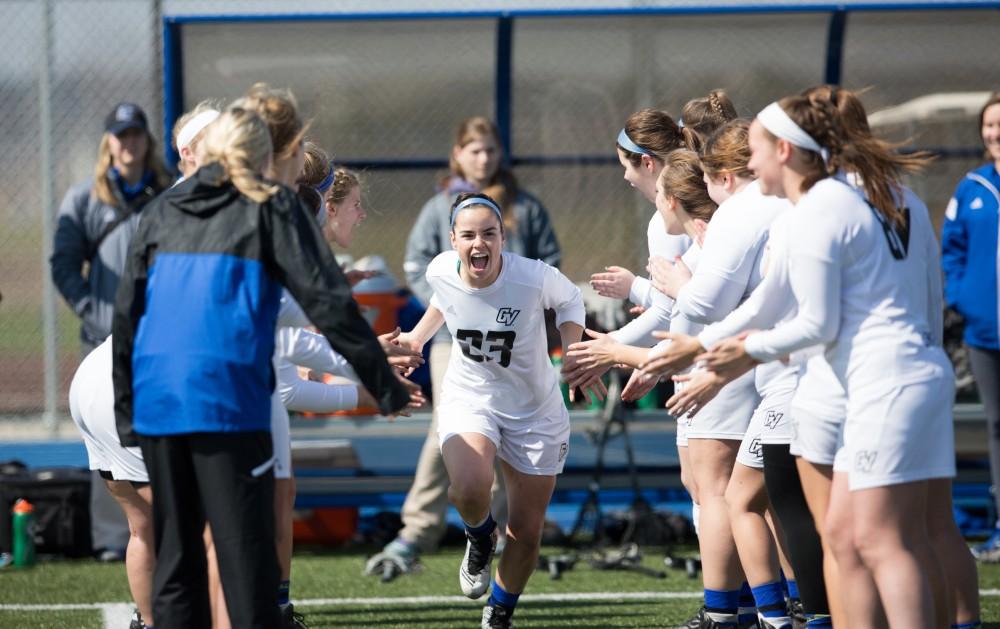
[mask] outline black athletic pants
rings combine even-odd
[[[153,612],[156,629],[211,629],[211,618],[207,582],[207,568],[203,535],[206,519],[211,526],[228,611],[234,628],[273,629],[280,624],[277,596],[280,576],[275,543],[273,448],[269,431],[239,433],[200,433],[161,437],[140,437],[141,447],[149,473],[153,496],[153,513],[157,562],[153,582]]]
[[[788,548],[789,560],[793,569],[805,612],[812,614],[830,614],[823,570],[823,551],[820,538],[804,495],[794,456],[790,454],[788,445],[764,444],[763,450],[765,482],[771,504],[784,532]]]

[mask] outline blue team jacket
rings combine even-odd
[[[970,345],[987,349],[1000,349],[1000,300],[998,296],[998,267],[1000,263],[1000,252],[998,248],[998,214],[1000,210],[1000,173],[992,162],[969,173],[959,184],[946,210],[942,236],[942,263],[945,275],[945,296],[947,305],[958,311],[965,320],[965,342]]]

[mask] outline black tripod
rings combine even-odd
[[[619,369],[612,369],[609,378],[608,393],[604,407],[595,420],[595,424],[587,430],[588,438],[598,449],[592,477],[588,489],[588,496],[581,506],[569,537],[571,542],[579,541],[583,531],[590,527],[593,531],[591,542],[595,552],[591,562],[592,566],[599,569],[633,570],[659,578],[665,577],[665,573],[642,566],[639,545],[663,540],[663,524],[641,492],[635,459],[625,411],[621,399],[622,375]],[[629,480],[633,493],[633,499],[626,516],[626,528],[620,541],[621,549],[607,550],[609,538],[605,529],[603,514],[600,503],[600,492],[604,466],[605,449],[608,443],[618,437],[623,437]]]

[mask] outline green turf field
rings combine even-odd
[[[361,576],[365,554],[344,551],[331,553],[298,553],[293,564],[292,594],[312,628],[341,627],[413,627],[444,628],[477,626],[482,603],[462,599],[457,584],[457,567],[462,555],[460,549],[449,549],[425,558],[423,572],[384,585],[374,578]],[[517,627],[602,627],[669,627],[687,618],[699,606],[699,599],[690,596],[701,588],[698,581],[688,579],[683,572],[669,571],[665,580],[634,573],[593,570],[582,561],[559,581],[551,581],[545,573],[537,572],[529,583],[528,594],[540,596],[524,600],[515,616]],[[7,568],[0,570],[0,629],[14,629],[23,627],[101,629],[103,615],[98,607],[75,609],[73,604],[124,603],[130,599],[123,564],[103,564],[86,560],[43,563],[26,570]],[[987,592],[1000,588],[1000,566],[981,566],[980,586],[987,591],[982,600],[986,627],[1000,628],[1000,592]],[[646,551],[645,565],[661,569],[662,552]],[[40,606],[44,608],[11,609],[12,605]]]

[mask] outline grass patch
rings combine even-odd
[[[459,596],[457,569],[462,550],[450,548],[425,558],[423,571],[382,585],[376,578],[361,576],[366,554],[358,551],[318,552],[304,551],[297,553],[293,563],[292,600],[343,598],[384,598],[430,596]],[[0,569],[0,604],[43,604],[125,602],[130,599],[123,565],[84,560],[44,562],[29,570]],[[661,600],[584,601],[526,600],[517,611],[518,627],[671,627],[685,620],[698,608],[699,600],[690,598]],[[312,628],[343,627],[467,627],[476,625],[484,601],[449,601],[418,604],[385,602],[300,606]],[[701,581],[688,579],[681,571],[667,571],[667,578],[659,579],[631,572],[594,570],[583,559],[574,570],[566,572],[561,580],[551,581],[546,573],[535,572],[527,588],[528,594],[548,594],[594,592],[699,592]],[[99,610],[0,611],[0,627],[101,627]],[[1000,629],[1000,596],[982,598],[984,626]],[[980,586],[985,589],[1000,589],[1000,565],[980,566]],[[652,549],[645,552],[644,564],[652,568],[662,568],[663,550]]]

